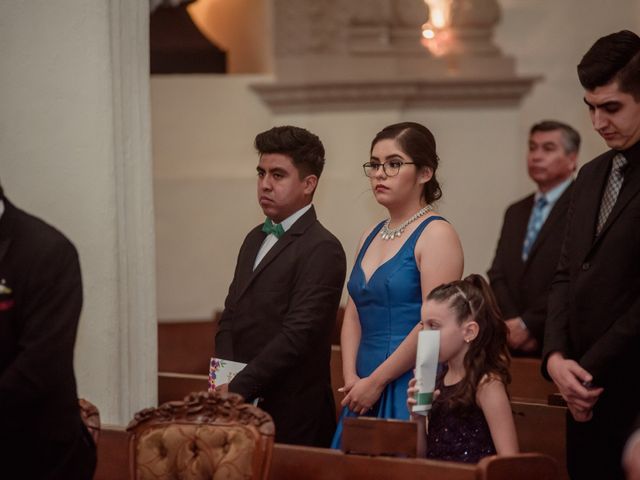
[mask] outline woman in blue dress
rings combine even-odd
[[[463,271],[463,251],[457,234],[449,223],[432,211],[432,204],[442,196],[436,176],[438,161],[434,136],[425,126],[416,123],[405,122],[385,127],[372,141],[369,161],[364,165],[375,199],[388,210],[388,219],[367,230],[361,240],[353,269],[347,285],[349,294],[341,335],[344,383],[340,391],[344,393],[343,410],[331,447],[340,448],[343,417],[365,415],[383,418],[409,419],[406,404],[406,393],[415,363],[417,340],[424,300],[429,292],[438,285],[460,279]]]

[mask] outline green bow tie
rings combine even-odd
[[[282,237],[285,232],[281,224],[274,224],[271,219],[268,218],[267,217],[261,230],[267,234],[272,234],[278,238]]]

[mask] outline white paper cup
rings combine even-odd
[[[416,397],[417,404],[412,407],[412,412],[425,415],[431,408],[433,401],[433,395],[437,370],[440,339],[440,332],[436,330],[423,330],[419,332],[416,360],[416,384],[418,390]]]

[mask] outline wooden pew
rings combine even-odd
[[[215,336],[218,322],[221,312],[217,312],[212,319],[207,320],[181,321],[163,321],[158,323],[158,371],[200,374],[208,374],[210,358],[214,355]]]
[[[554,480],[558,478],[556,464],[550,457],[536,454],[523,454],[512,457],[489,457],[474,465],[418,459],[404,459],[388,457],[375,457],[356,455],[347,455],[337,450],[276,444],[273,452],[270,476],[271,480],[287,479],[322,480],[395,480],[399,478],[427,478],[431,480]],[[127,480],[129,476],[128,470],[129,466],[128,435],[122,427],[103,426],[98,449],[98,464],[94,480]]]
[[[555,462],[549,457],[537,454],[524,454],[512,457],[487,457],[476,465],[420,459],[405,459],[390,457],[376,457],[344,454],[337,450],[276,444],[273,451],[270,480],[297,480],[389,480],[422,478],[432,480],[555,480],[557,475]]]
[[[129,477],[129,453],[128,434],[124,427],[111,426],[106,425],[102,427],[97,449],[97,456],[98,458],[94,480],[127,480]]]
[[[565,446],[565,422],[566,408],[532,403],[512,402],[512,408],[521,452],[545,454],[555,459],[558,465],[559,473],[559,478],[568,478],[566,471]],[[357,418],[345,419],[342,448],[346,452],[373,455],[398,455],[406,457],[416,456],[417,436],[416,424],[412,422],[395,420],[364,418]]]
[[[158,403],[160,404],[174,400],[181,400],[191,392],[204,391],[208,389],[208,375],[202,375],[188,374],[169,372],[158,372]]]
[[[561,479],[569,479],[566,468],[566,407],[543,405],[543,404],[512,401],[511,403],[521,451],[526,452],[539,452],[549,455],[557,461]]]
[[[512,378],[512,382],[509,386],[510,393],[513,400],[531,403],[536,403],[547,404],[549,396],[557,392],[557,388],[554,383],[546,380],[541,373],[541,360],[534,358],[515,357],[511,359],[511,365],[510,370]]]
[[[214,356],[215,336],[222,311],[216,311],[211,319],[180,321],[163,320],[158,323],[158,370],[165,372],[208,374],[209,359]],[[336,316],[336,322],[332,331],[331,338],[332,344],[339,345],[340,341],[340,333],[344,311],[344,307],[339,307]]]

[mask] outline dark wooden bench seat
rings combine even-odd
[[[476,465],[418,459],[401,459],[389,457],[375,457],[356,455],[348,455],[336,450],[280,444],[274,445],[269,480],[392,480],[401,479],[458,480],[557,480],[556,464],[550,457],[536,454],[523,454],[511,457],[487,457]],[[98,451],[98,466],[94,480],[129,480],[129,436],[123,428],[106,426],[102,430]]]

